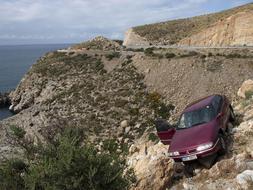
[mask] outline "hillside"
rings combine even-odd
[[[227,10],[217,13],[194,17],[190,18],[182,19],[159,23],[151,24],[140,26],[135,27],[126,32],[124,44],[125,46],[146,45],[152,44],[155,45],[172,45],[174,44],[192,46],[218,46],[249,45],[253,44],[252,34],[253,22],[253,4],[251,3],[246,5]]]
[[[167,157],[167,147],[159,143],[155,134],[154,121],[157,117],[176,122],[180,113],[187,103],[210,94],[218,93],[227,95],[234,105],[240,104],[239,99],[236,94],[243,81],[252,78],[253,68],[253,53],[251,49],[200,49],[192,50],[152,48],[146,49],[125,49],[114,42],[102,37],[98,37],[93,40],[76,45],[67,49],[49,53],[39,59],[31,68],[21,81],[17,88],[10,95],[12,109],[17,115],[0,122],[0,175],[3,175],[1,161],[10,158],[21,158],[27,155],[33,158],[29,163],[26,159],[25,164],[31,165],[26,175],[22,172],[18,173],[18,178],[24,181],[32,186],[35,180],[42,184],[39,177],[43,177],[48,180],[47,175],[56,175],[52,169],[52,161],[61,172],[67,170],[69,175],[81,176],[81,174],[72,171],[68,164],[71,160],[70,154],[79,162],[74,164],[74,169],[84,168],[91,175],[96,174],[96,169],[90,168],[85,168],[86,164],[76,158],[70,146],[74,142],[64,141],[62,145],[58,140],[65,129],[73,128],[82,129],[84,133],[78,132],[82,147],[87,144],[95,147],[96,153],[92,155],[94,160],[88,160],[92,163],[103,162],[98,160],[103,153],[114,159],[115,154],[125,160],[124,167],[119,167],[121,174],[128,169],[134,172],[135,178],[131,180],[129,188],[133,190],[148,189],[164,190],[169,187],[176,189],[187,189],[192,183],[187,179],[175,180],[173,172],[174,164],[172,160]],[[202,182],[208,190],[209,183],[218,185],[211,173],[230,159],[233,166],[224,165],[224,170],[219,170],[220,181],[225,183],[229,177],[232,185],[238,185],[238,190],[242,187],[234,178],[248,168],[247,164],[251,149],[244,153],[244,149],[250,144],[251,128],[247,128],[252,120],[250,114],[252,102],[248,96],[247,100],[243,100],[237,112],[245,123],[234,130],[242,130],[246,133],[237,132],[234,138],[240,140],[234,144],[228,157],[222,158],[210,171],[199,168],[195,170],[202,174],[193,178],[200,189]],[[57,150],[62,157],[48,161],[42,156],[42,161],[38,159],[41,152],[26,147],[33,145],[37,148],[53,141],[53,156]],[[59,178],[53,178],[53,180],[59,179],[61,184],[54,189],[62,189],[62,172]],[[242,168],[237,169],[234,162],[242,164]],[[81,157],[88,152],[79,154],[79,149],[73,149]],[[13,136],[13,132],[19,137],[18,142]],[[45,161],[45,165],[41,168],[39,164]],[[18,161],[14,167],[21,167]],[[226,171],[232,171],[226,178]],[[111,167],[115,163],[109,159]],[[92,180],[100,182],[99,177]],[[72,190],[71,186],[66,180],[66,184]],[[229,187],[229,183],[220,188]],[[123,189],[116,185],[114,189]],[[74,178],[74,183],[80,183]],[[6,183],[0,179],[0,184]],[[211,182],[206,182],[207,177]],[[46,176],[43,172],[49,172]],[[245,141],[239,138],[244,137]],[[35,151],[35,154],[28,153]],[[34,176],[29,175],[33,172]]]

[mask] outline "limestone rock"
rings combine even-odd
[[[134,32],[132,28],[126,31],[124,40],[123,45],[128,47],[135,46],[148,46],[149,44],[149,42],[145,39]]]
[[[248,186],[253,183],[253,170],[245,170],[245,171],[237,175],[236,178],[237,182],[242,185],[243,188],[244,186],[244,189],[248,189]]]
[[[249,12],[240,12],[223,20],[221,20],[210,27],[198,33],[186,38],[181,40],[178,45],[197,46],[235,46],[241,45],[241,46],[245,45],[249,46],[253,45],[253,16],[252,11],[247,11]]]
[[[121,129],[122,128],[126,128],[128,125],[128,121],[127,120],[123,120],[120,124]]]
[[[166,156],[167,147],[160,143],[154,145],[150,142],[146,143],[146,139],[140,139],[134,146],[136,147],[130,149],[137,149],[132,155],[128,157],[128,166],[134,169],[137,180],[136,186],[132,187],[132,190],[151,189],[156,190],[160,190],[164,189],[172,182],[173,168],[173,161]]]
[[[240,97],[245,98],[246,98],[246,97],[245,93],[250,91],[253,92],[253,80],[247,80],[245,81],[244,81],[242,85],[238,91],[237,95]]]

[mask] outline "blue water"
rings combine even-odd
[[[15,89],[18,84],[24,75],[29,69],[33,63],[46,53],[52,51],[59,49],[65,48],[70,46],[70,44],[59,44],[55,45],[49,44],[51,45],[28,45],[6,46],[0,46],[0,92],[4,93],[9,91]],[[12,114],[11,113],[7,111],[9,110],[5,108],[4,109],[0,109],[0,120],[1,120],[10,116]]]

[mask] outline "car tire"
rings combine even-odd
[[[213,165],[214,164],[217,157],[217,154],[215,154],[202,158],[198,159],[198,161],[201,165],[207,169],[210,169]]]
[[[193,177],[194,175],[194,164],[191,162],[188,162],[184,163],[184,173],[187,178]]]
[[[236,118],[234,112],[234,111],[231,105],[230,108],[230,112],[229,121],[233,123],[233,121],[234,123]]]
[[[218,152],[219,155],[225,155],[227,151],[227,147],[226,142],[224,137],[225,136],[220,134],[219,136],[220,146],[221,147],[219,151]]]

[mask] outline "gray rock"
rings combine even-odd
[[[127,120],[123,120],[120,124],[121,129],[122,128],[126,128],[128,125],[128,121]]]
[[[128,132],[129,134],[129,132],[131,128],[132,127],[126,127],[125,130],[126,135]]]
[[[241,173],[236,176],[236,179],[239,184],[246,184],[250,182],[253,182],[253,170],[245,170],[245,171]]]

